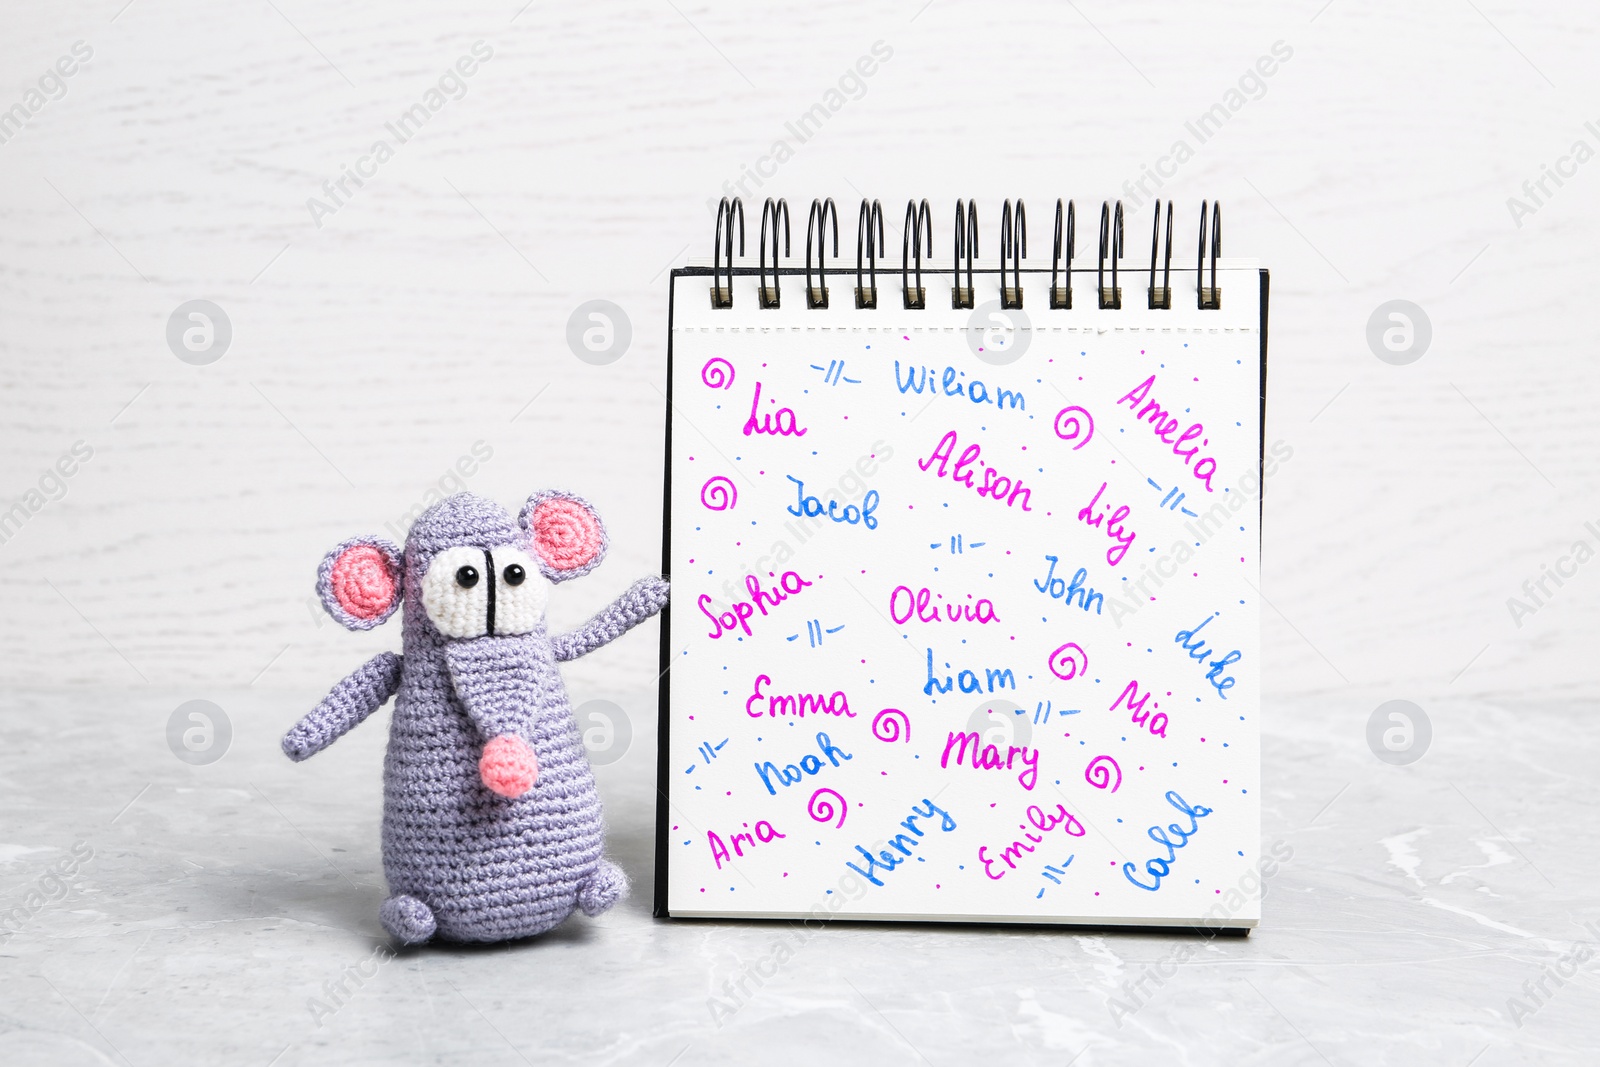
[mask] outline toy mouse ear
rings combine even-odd
[[[317,590],[323,606],[334,619],[350,630],[367,630],[380,625],[393,615],[400,605],[403,592],[402,551],[390,541],[379,538],[355,538],[341,543],[324,557],[318,571]]]
[[[557,490],[543,490],[531,495],[518,516],[518,522],[529,535],[530,546],[545,576],[553,583],[585,575],[602,561],[608,544],[604,526],[592,505],[576,495]]]

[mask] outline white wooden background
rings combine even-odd
[[[1266,493],[1267,691],[1343,694],[1366,710],[1384,698],[1592,692],[1600,564],[1590,564],[1519,630],[1505,602],[1597,519],[1596,161],[1517,227],[1505,201],[1581,138],[1600,149],[1595,13],[1582,7],[1483,0],[1008,4],[918,0],[710,5],[694,0],[601,4],[132,0],[9,9],[0,44],[0,107],[8,107],[79,39],[95,54],[0,152],[0,497],[7,506],[79,439],[94,458],[0,550],[0,639],[8,684],[170,688],[197,697],[228,687],[322,688],[399,633],[350,636],[309,610],[314,568],[328,546],[400,516],[479,439],[495,452],[469,487],[510,505],[547,484],[574,488],[598,502],[613,534],[611,561],[558,598],[557,620],[576,619],[658,562],[666,268],[710,251],[713,198],[881,39],[894,54],[764,188],[799,205],[833,194],[850,222],[862,193],[884,200],[895,246],[905,197],[930,197],[942,256],[954,197],[978,196],[988,243],[1004,196],[1025,196],[1034,213],[1033,259],[1046,252],[1052,200],[1072,195],[1086,217],[1163,153],[1279,39],[1294,55],[1171,182],[1187,249],[1201,196],[1223,199],[1227,253],[1259,256],[1274,272],[1268,437],[1295,450]],[[454,99],[321,229],[305,205],[480,38],[495,53]],[[606,368],[580,363],[563,340],[569,312],[592,297],[617,301],[633,321],[631,350]],[[1389,298],[1415,300],[1432,318],[1433,348],[1411,367],[1384,365],[1366,347],[1367,316]],[[193,298],[213,299],[232,319],[232,348],[212,366],[186,366],[165,345],[166,317]],[[647,689],[654,675],[655,642],[642,638],[568,669],[576,688]],[[1148,207],[1130,222],[1130,267],[1144,257]]]

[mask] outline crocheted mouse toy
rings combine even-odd
[[[600,563],[608,543],[595,509],[575,495],[547,489],[530,496],[515,522],[491,500],[462,492],[432,506],[413,523],[403,551],[383,538],[345,540],[323,558],[317,584],[321,601],[332,617],[351,630],[367,630],[389,619],[403,604],[403,654],[381,653],[344,679],[283,738],[282,749],[295,762],[308,758],[357,725],[398,691],[384,767],[383,859],[390,895],[379,911],[383,926],[399,941],[499,941],[541,933],[561,923],[576,907],[594,917],[621,899],[628,886],[623,870],[604,858],[600,800],[557,665],[607,644],[666,605],[669,585],[659,577],[645,577],[579,629],[552,637],[545,628],[545,608],[552,584],[586,574]]]

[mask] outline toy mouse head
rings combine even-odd
[[[528,634],[542,623],[551,585],[586,574],[602,561],[608,544],[604,527],[592,506],[579,496],[556,490],[543,490],[530,496],[514,522],[495,502],[469,493],[456,494],[428,508],[412,527],[404,551],[383,537],[345,540],[326,555],[319,568],[317,587],[321,601],[332,617],[351,630],[368,630],[390,619],[406,597],[421,608],[431,626],[444,638],[461,639]]]

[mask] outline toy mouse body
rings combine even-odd
[[[585,574],[600,562],[606,547],[604,530],[590,505],[570,494],[548,490],[531,496],[515,523],[496,503],[464,492],[434,505],[415,521],[403,552],[380,538],[346,541],[327,555],[319,571],[318,592],[331,615],[354,630],[382,624],[404,601],[403,654],[381,653],[343,680],[282,739],[285,753],[298,762],[321,750],[397,694],[384,770],[383,859],[390,895],[379,910],[382,924],[398,941],[500,941],[542,933],[560,923],[576,908],[596,916],[623,897],[628,883],[620,868],[602,857],[604,831],[598,794],[557,664],[601,647],[666,606],[667,582],[647,576],[578,630],[553,637],[545,628],[545,606],[552,583]]]

